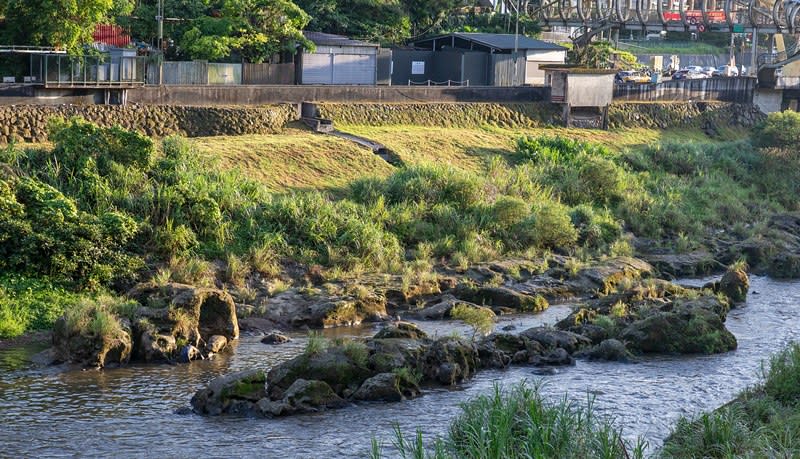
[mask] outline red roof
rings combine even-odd
[[[127,47],[131,42],[130,36],[126,33],[122,27],[108,24],[98,24],[95,29],[93,36],[94,42],[101,43],[116,47]]]

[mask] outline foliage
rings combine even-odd
[[[447,436],[439,438],[427,446],[420,431],[412,439],[407,439],[399,427],[395,428],[394,446],[401,458],[472,458],[495,457],[509,458],[546,457],[574,457],[639,458],[644,457],[645,444],[642,440],[632,443],[623,438],[621,429],[617,428],[611,421],[595,414],[591,399],[585,406],[564,399],[555,403],[546,401],[537,388],[522,383],[505,390],[496,384],[492,393],[473,398],[461,406],[462,413],[451,423]],[[373,457],[379,453],[379,448],[373,448]]]
[[[2,40],[5,44],[34,46],[51,46],[68,50],[75,55],[83,52],[82,46],[91,44],[95,26],[119,9],[119,4],[111,0],[62,0],[58,1],[46,0],[7,0],[5,8],[5,28]]]
[[[494,326],[495,315],[489,308],[478,308],[464,304],[456,304],[452,309],[450,313],[451,318],[462,321],[471,327],[473,331],[473,340],[476,334],[485,335],[489,334],[492,330]]]
[[[58,317],[62,315],[66,309],[77,303],[83,295],[73,293],[61,286],[55,285],[46,281],[14,275],[5,274],[0,279],[0,339],[11,338],[22,334],[27,330],[42,330],[49,329]]]
[[[411,20],[401,1],[394,0],[297,0],[297,4],[313,18],[309,25],[309,30],[338,34],[381,43],[399,43],[409,37],[410,25]]]
[[[795,149],[800,142],[800,113],[789,110],[782,112],[770,113],[765,120],[755,126],[751,135],[753,142],[756,146],[762,147],[790,149]]]

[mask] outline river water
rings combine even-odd
[[[372,436],[390,444],[394,422],[411,434],[418,426],[428,438],[444,433],[450,420],[458,413],[458,404],[475,395],[490,391],[495,383],[509,384],[524,380],[544,382],[543,392],[554,399],[566,396],[581,402],[593,396],[597,410],[616,419],[630,438],[642,436],[655,448],[660,445],[679,415],[689,415],[718,407],[758,380],[761,362],[796,338],[800,329],[800,282],[783,282],[754,276],[748,303],[728,314],[727,326],[739,340],[738,350],[720,356],[648,358],[636,364],[579,361],[575,367],[558,368],[555,374],[540,376],[527,367],[517,367],[504,371],[484,371],[459,390],[434,390],[413,401],[387,404],[363,404],[336,411],[278,419],[211,418],[175,414],[176,410],[187,406],[192,394],[218,375],[253,367],[269,367],[302,352],[305,342],[302,336],[283,346],[263,346],[256,337],[243,337],[231,356],[186,365],[136,366],[104,371],[63,371],[36,368],[24,361],[35,349],[0,350],[0,457],[73,456],[156,457],[251,457],[304,458],[367,457]],[[497,326],[515,325],[518,331],[540,324],[552,324],[569,313],[568,306],[555,306],[534,317],[504,317]],[[429,333],[441,335],[466,328],[454,322],[420,323]],[[340,329],[326,331],[332,336],[367,336],[375,332],[371,329]]]

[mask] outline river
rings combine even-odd
[[[647,358],[636,364],[579,361],[575,367],[558,368],[554,374],[539,377],[528,367],[482,372],[459,390],[431,390],[416,400],[398,403],[363,404],[336,411],[277,419],[210,418],[175,413],[187,405],[193,393],[219,374],[260,366],[266,368],[302,352],[306,340],[297,335],[293,342],[279,346],[262,345],[256,337],[243,337],[231,355],[188,365],[132,366],[104,371],[63,371],[33,367],[24,360],[38,348],[0,350],[0,457],[62,456],[169,457],[203,456],[300,458],[366,457],[373,435],[389,445],[395,421],[409,434],[419,427],[428,438],[445,432],[461,401],[490,390],[496,382],[542,381],[544,394],[557,399],[566,395],[580,402],[594,396],[597,410],[616,419],[629,438],[643,436],[653,448],[659,446],[678,417],[716,408],[757,380],[762,361],[797,337],[800,330],[800,282],[785,282],[753,276],[748,303],[730,312],[727,325],[738,339],[739,350],[715,356]],[[520,331],[539,324],[552,324],[569,313],[568,306],[555,306],[536,316],[502,318],[497,327],[513,324]],[[419,325],[430,333],[440,335],[467,330],[458,323],[424,322]],[[373,328],[327,330],[330,336],[369,336]]]

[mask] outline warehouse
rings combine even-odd
[[[464,33],[459,32],[432,37],[416,41],[413,46],[415,50],[433,52],[431,59],[438,59],[437,53],[445,53],[452,58],[454,51],[462,57],[460,64],[452,67],[451,80],[475,81],[494,86],[541,85],[545,83],[544,71],[540,70],[540,65],[565,64],[567,48],[521,35],[508,34]],[[412,74],[414,69],[406,69],[395,62],[394,72],[398,74],[398,78],[393,78],[394,84],[407,74]],[[415,64],[418,71],[423,67],[419,64]],[[515,44],[517,51],[516,60],[514,54]],[[482,60],[479,55],[486,56]]]
[[[378,45],[350,39],[342,36],[316,32],[304,32],[305,36],[317,46],[314,52],[304,51],[298,55],[298,84],[343,85],[375,85],[377,81]]]

